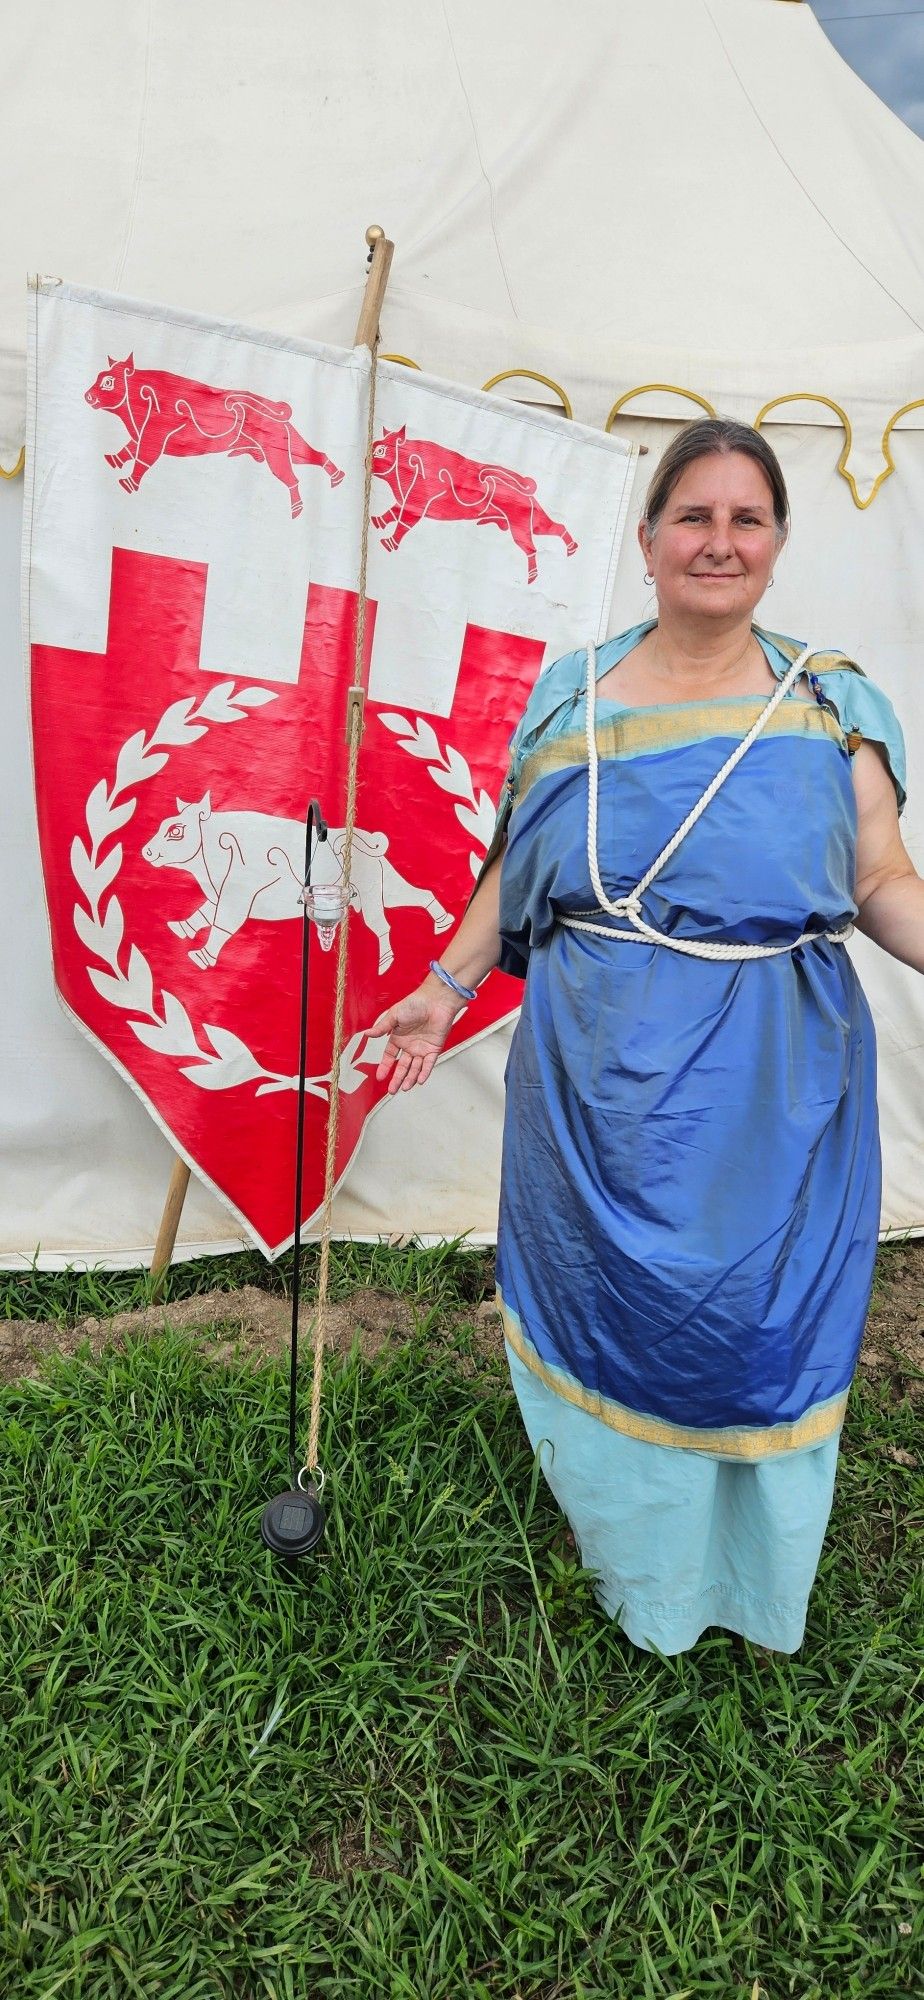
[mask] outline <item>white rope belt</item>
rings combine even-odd
[[[651,866],[627,896],[613,902],[605,895],[600,874],[597,831],[599,774],[596,735],[596,647],[592,642],[587,649],[587,687],[585,713],[588,766],[587,852],[591,881],[600,911],[613,918],[626,920],[632,929],[621,929],[596,921],[591,914],[558,918],[566,929],[589,932],[617,942],[654,943],[689,956],[715,960],[742,960],[782,955],[823,938],[832,943],[845,943],[853,933],[852,923],[837,931],[805,932],[790,942],[777,945],[741,944],[695,940],[671,936],[650,925],[642,914],[640,898],[666,865],[766,725],[804,669],[814,649],[806,648],[796,659],[762,710],[748,734],[731,754]]]

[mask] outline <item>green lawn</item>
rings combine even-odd
[[[924,1491],[920,1410],[891,1382],[854,1391],[832,1528],[800,1657],[766,1662],[717,1631],[675,1662],[636,1653],[596,1611],[589,1580],[563,1553],[560,1518],[534,1471],[503,1370],[473,1340],[466,1317],[483,1286],[484,1260],[451,1253],[339,1253],[339,1290],[364,1275],[416,1302],[418,1334],[370,1364],[353,1354],[330,1369],[325,1400],[328,1539],[293,1582],[274,1566],[257,1536],[262,1500],[285,1481],[286,1364],[226,1366],[209,1359],[209,1340],[227,1338],[220,1319],[199,1339],[169,1331],[102,1356],[50,1363],[42,1378],[3,1388],[0,1458],[4,1564],[0,1653],[0,1993],[4,2000],[202,2000],[233,1995],[245,2000],[496,2000],[706,2000],[784,2000],[890,2000],[924,1991]],[[34,1314],[67,1318],[87,1293],[35,1275]],[[97,1279],[102,1306],[123,1305],[129,1279]]]

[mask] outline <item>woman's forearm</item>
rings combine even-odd
[[[891,878],[873,891],[861,904],[855,927],[871,938],[893,957],[924,973],[924,880],[914,872],[907,872]]]
[[[499,961],[501,945],[499,929],[499,893],[502,856],[498,856],[486,872],[474,895],[456,932],[439,955],[440,962],[461,984],[474,988]]]

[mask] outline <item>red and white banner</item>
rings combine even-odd
[[[345,798],[345,696],[352,668],[371,358],[43,281],[32,290],[24,594],[39,829],[57,987],[64,1006],[133,1086],[175,1146],[271,1255],[291,1241],[304,816],[316,795],[332,828],[317,868],[337,878]],[[383,1006],[415,984],[462,913],[490,837],[509,735],[541,666],[571,646],[604,634],[635,454],[605,435],[383,362],[378,365],[367,631],[369,694],[360,768],[338,1170],[343,1175],[382,1092],[373,1079],[380,1048],[366,1028]],[[334,959],[312,944],[304,1218],[321,1202],[331,1046]],[[456,1026],[453,1048],[486,1034],[518,1006],[518,983],[494,974]]]

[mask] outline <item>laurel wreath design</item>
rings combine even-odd
[[[114,886],[123,863],[122,843],[109,844],[135,814],[135,789],[165,768],[172,750],[196,743],[211,726],[243,721],[252,710],[276,698],[275,691],[250,684],[238,688],[232,679],[212,686],[198,704],[193,696],[172,703],[149,736],[140,729],[120,749],[112,785],[101,777],[86,802],[87,840],[75,835],[71,848],[71,871],[87,907],[75,901],[72,922],[83,944],[101,964],[85,967],[95,990],[109,1003],[133,1015],[127,1024],[145,1047],[182,1063],[180,1073],[201,1089],[217,1091],[255,1083],[257,1097],[298,1088],[298,1077],[267,1070],[241,1038],[219,1024],[201,1023],[209,1045],[204,1047],[185,1007],[177,996],[164,988],[157,997],[151,966],[137,944],[129,943],[124,965],[125,916]],[[433,782],[454,797],[456,817],[483,850],[468,857],[476,877],[493,833],[496,807],[485,790],[476,795],[468,763],[455,747],[442,749],[433,727],[423,718],[383,712],[380,718],[410,756],[426,761]],[[360,1031],[350,1038],[342,1051],[338,1074],[339,1090],[351,1094],[367,1082],[365,1071],[377,1064],[386,1041]],[[306,1093],[327,1100],[329,1075],[307,1077]]]
[[[402,748],[411,756],[426,761],[429,774],[437,785],[456,799],[455,815],[466,831],[480,843],[483,852],[470,851],[469,858],[470,871],[477,879],[494,832],[497,807],[483,788],[476,797],[469,765],[461,752],[450,746],[443,750],[435,731],[425,719],[419,716],[413,720],[399,713],[383,713],[378,717],[399,740]]]
[[[298,1078],[266,1070],[242,1039],[220,1024],[201,1024],[210,1047],[201,1045],[193,1021],[177,996],[164,989],[157,1000],[151,966],[138,946],[130,942],[124,966],[125,920],[121,902],[112,889],[123,863],[122,843],[108,844],[133,816],[138,800],[129,793],[164,769],[172,749],[187,747],[205,735],[210,726],[240,722],[253,710],[276,698],[275,691],[250,684],[237,688],[231,680],[215,684],[197,704],[194,696],[177,701],[167,709],[150,736],[140,729],[121,746],[112,785],[102,777],[92,790],[86,802],[87,841],[76,835],[71,846],[71,870],[87,906],[75,902],[72,922],[83,944],[103,966],[87,965],[89,979],[103,1000],[136,1016],[127,1023],[139,1040],[158,1054],[185,1061],[180,1073],[200,1088],[217,1091],[255,1082],[258,1096],[298,1087]],[[327,1099],[328,1078],[311,1077],[305,1085],[311,1095]],[[352,1068],[357,1049],[345,1050],[346,1068]],[[365,1080],[360,1073],[353,1089]]]

